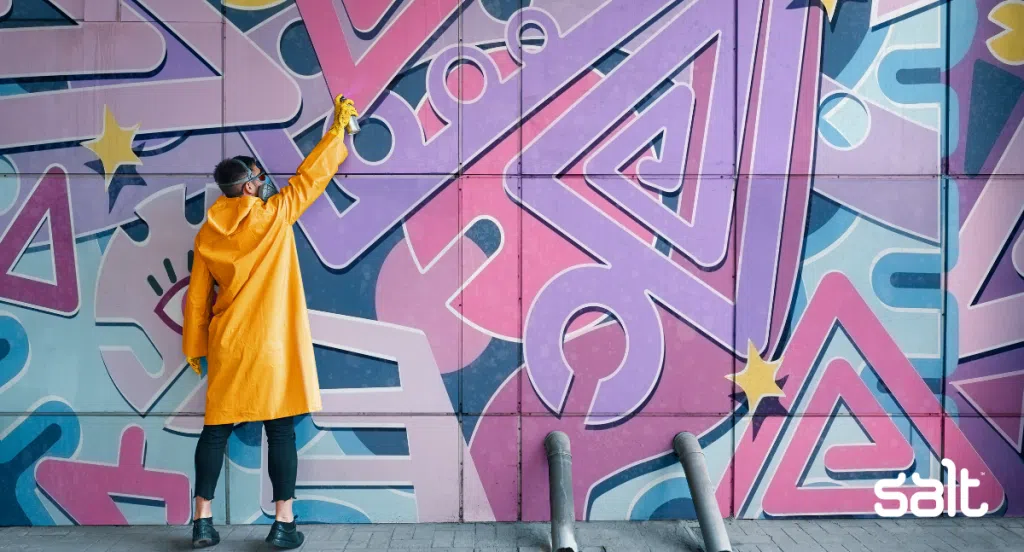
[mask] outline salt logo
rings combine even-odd
[[[956,465],[952,460],[943,459],[940,464],[945,467],[949,475],[948,486],[944,488],[940,480],[922,478],[916,472],[910,477],[916,486],[929,488],[914,493],[909,500],[909,511],[917,517],[937,517],[941,515],[945,506],[950,517],[955,516],[957,512],[957,485]],[[898,506],[891,508],[884,507],[881,502],[876,502],[874,507],[877,514],[882,517],[901,517],[908,512],[908,501],[904,492],[897,490],[885,490],[901,487],[906,480],[906,475],[901,473],[894,479],[881,479],[873,486],[877,499],[896,501]],[[980,480],[971,478],[966,468],[960,470],[960,492],[959,508],[966,517],[983,517],[988,510],[988,502],[983,502],[978,508],[970,508],[969,503],[969,494],[971,488],[980,486]],[[931,507],[924,507],[921,503],[931,503]],[[948,490],[948,494],[944,497],[944,490]]]

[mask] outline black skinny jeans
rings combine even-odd
[[[296,437],[292,417],[263,421],[267,436],[269,463],[268,469],[273,489],[273,501],[284,501],[294,498],[296,479],[297,461]],[[198,441],[195,453],[196,487],[195,496],[209,500],[213,499],[223,460],[227,441],[233,429],[233,423],[222,425],[205,425]]]

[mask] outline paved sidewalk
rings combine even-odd
[[[941,552],[1024,551],[1024,519],[975,519],[959,518],[928,520],[727,521],[727,526],[735,552],[889,552]],[[391,525],[310,525],[302,527],[308,538],[302,551],[375,551],[488,552],[549,551],[549,525],[531,524]],[[191,551],[189,527],[137,527],[84,527],[0,528],[0,550],[49,551]],[[695,521],[674,522],[589,522],[576,525],[582,551],[630,552],[697,551],[701,543],[699,527]],[[221,544],[209,550],[213,552],[268,550],[263,541],[270,526],[223,526]]]

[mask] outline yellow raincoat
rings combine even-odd
[[[324,190],[348,154],[344,141],[344,124],[355,111],[350,101],[343,102],[336,100],[336,124],[305,159],[287,185],[265,203],[257,197],[219,198],[208,210],[207,219],[195,239],[193,266],[184,315],[183,350],[194,370],[199,371],[198,357],[207,356],[208,364],[205,424],[212,425],[267,420],[319,411],[322,407],[306,305],[292,225]],[[218,287],[214,302],[214,283]]]

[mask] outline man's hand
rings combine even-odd
[[[188,363],[192,369],[197,374],[201,374],[200,357],[196,357],[192,358],[187,358]]]
[[[354,116],[358,117],[358,113],[351,99],[343,99],[344,95],[340,95],[335,98],[335,116],[334,123],[328,132],[338,135],[343,135],[348,124],[350,118]]]

